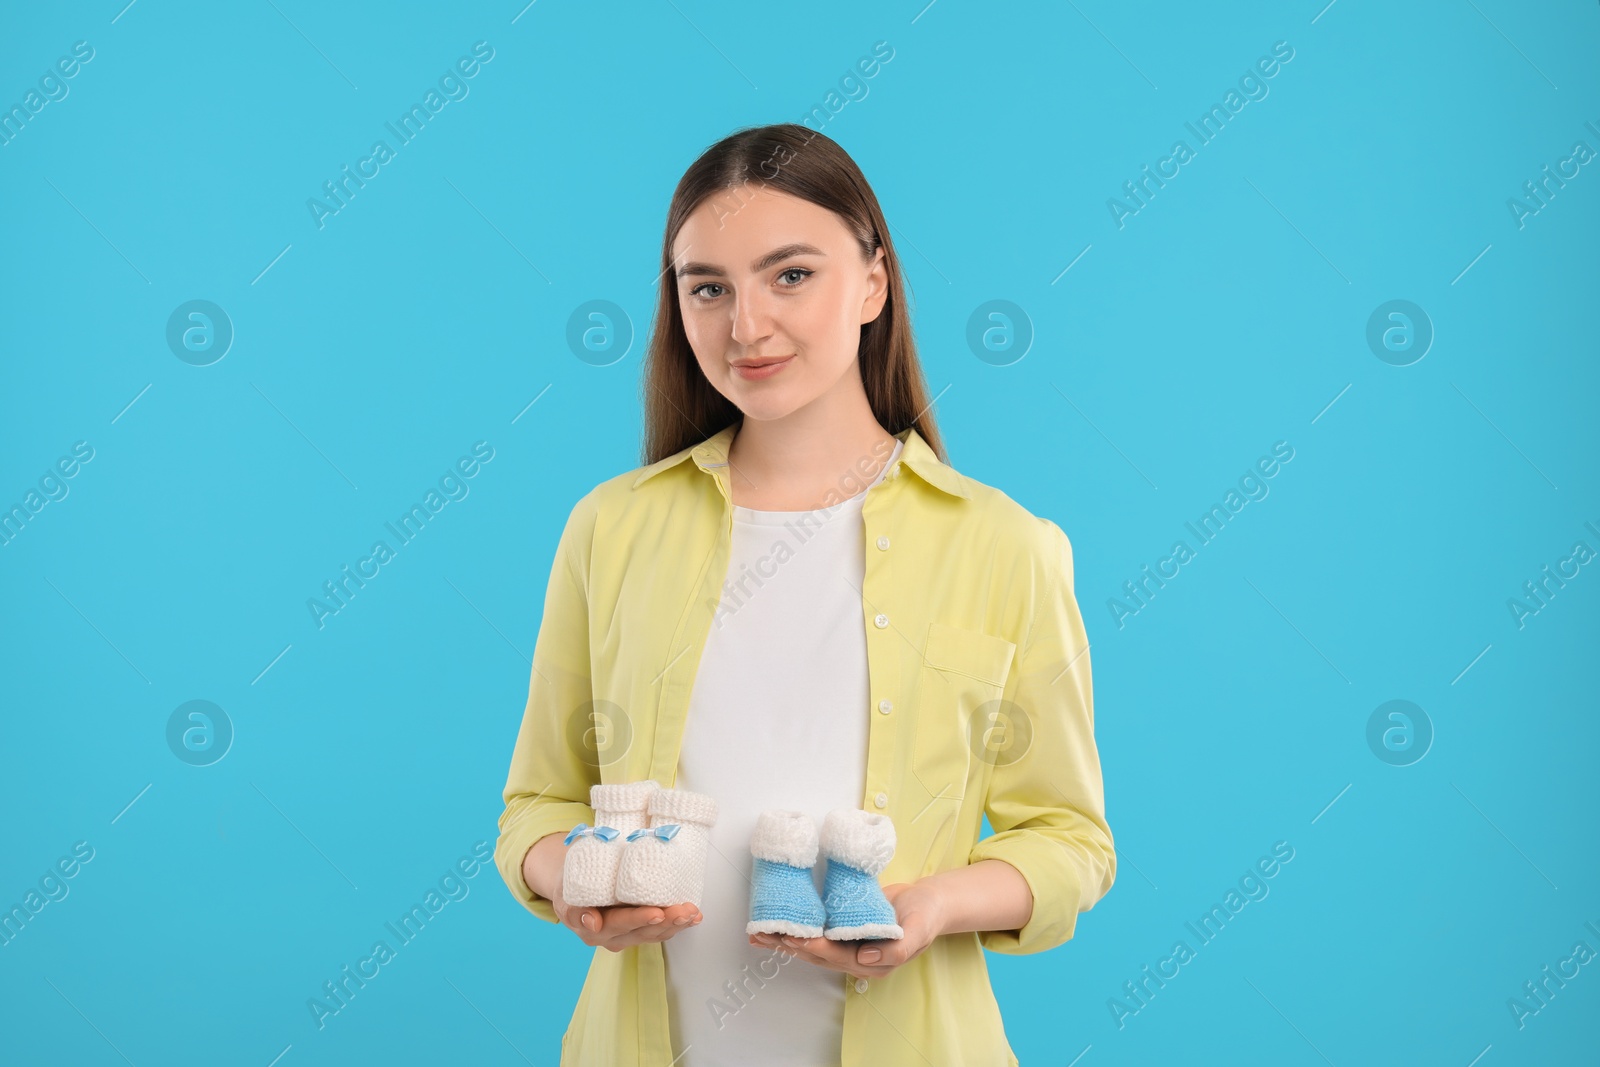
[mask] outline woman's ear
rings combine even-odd
[[[875,257],[867,272],[868,293],[863,303],[860,322],[864,325],[873,321],[880,315],[886,303],[888,294],[888,276],[885,252],[881,245],[875,251]]]

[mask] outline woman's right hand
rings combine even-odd
[[[618,952],[638,944],[662,942],[683,930],[698,924],[703,918],[698,908],[690,902],[667,907],[624,905],[604,907],[584,907],[568,906],[558,893],[551,901],[562,924],[573,930],[585,944]]]

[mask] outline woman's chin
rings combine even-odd
[[[789,415],[803,405],[795,401],[790,393],[773,390],[741,390],[731,398],[744,416],[757,421],[774,421]]]

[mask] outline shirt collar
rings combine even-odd
[[[898,463],[903,464],[932,486],[944,492],[962,499],[972,499],[961,474],[941,461],[913,426],[895,435],[903,443]],[[657,474],[692,458],[698,467],[710,473],[726,466],[729,448],[738,426],[735,422],[699,444],[691,446],[641,469],[633,484],[635,489]]]

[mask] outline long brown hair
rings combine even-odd
[[[711,146],[683,174],[672,197],[664,233],[657,302],[641,385],[645,422],[642,460],[646,466],[712,436],[743,418],[738,408],[712,386],[701,371],[686,337],[678,299],[671,247],[689,215],[709,197],[752,183],[809,201],[834,212],[856,236],[865,261],[883,247],[889,294],[878,317],[861,327],[859,361],[866,397],[879,424],[892,435],[913,426],[941,460],[948,463],[932,414],[910,324],[900,263],[878,201],[856,163],[835,141],[804,126],[786,123],[741,129]]]

